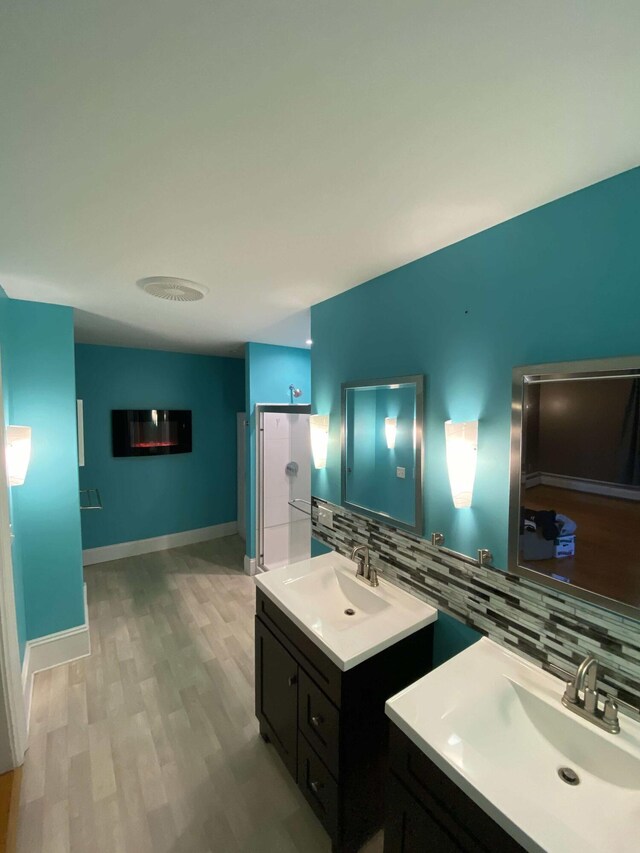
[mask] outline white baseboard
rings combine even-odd
[[[33,680],[34,675],[38,672],[91,655],[86,588],[85,583],[84,593],[85,621],[83,625],[32,640],[27,641],[22,668],[22,681],[27,730],[29,726]]]
[[[600,481],[572,477],[544,472],[537,472],[526,477],[526,487],[531,488],[538,485],[545,485],[570,490],[635,501],[640,501],[640,490],[636,487]]]
[[[257,567],[256,558],[250,558],[247,554],[244,557],[244,573],[251,576],[254,575],[259,571]]]
[[[141,540],[137,540],[83,550],[83,565],[87,566],[133,556],[156,552],[228,536],[237,533],[237,521],[225,523]]]

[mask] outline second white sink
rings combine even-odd
[[[640,723],[621,716],[621,733],[613,736],[562,707],[563,682],[485,638],[387,701],[387,714],[401,729],[449,777],[528,850],[561,853],[611,850],[637,852],[640,827]],[[558,772],[567,767],[580,781],[570,786]]]

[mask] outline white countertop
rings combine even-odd
[[[437,610],[415,597],[394,586],[379,576],[379,587],[374,587],[355,577],[356,567],[355,563],[336,553],[332,552],[254,576],[256,585],[267,596],[343,671],[348,670],[418,630],[437,620]],[[350,616],[346,610],[355,611]]]
[[[385,713],[429,759],[528,851],[551,853],[624,853],[640,852],[640,724],[621,715],[621,733],[613,736],[561,706],[564,682],[489,640],[484,638],[388,700]],[[571,787],[558,777],[558,768],[568,766],[578,772],[580,785]]]

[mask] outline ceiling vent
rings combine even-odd
[[[195,282],[183,279],[163,276],[141,278],[137,283],[144,291],[152,296],[169,301],[180,302],[190,302],[202,299],[208,292],[208,288]]]

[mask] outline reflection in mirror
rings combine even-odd
[[[514,434],[517,438],[517,412],[521,404],[521,449],[513,446],[517,477],[512,479],[511,520],[511,569],[523,574],[547,579],[553,585],[571,585],[574,593],[628,614],[640,606],[640,560],[637,541],[640,529],[640,367],[606,371],[607,362],[599,362],[599,369],[576,373],[583,365],[563,365],[564,373],[520,373],[518,387],[514,386]]]
[[[421,532],[422,520],[422,497],[421,482],[423,377],[399,377],[382,382],[360,383],[346,383],[343,387],[343,423],[342,474],[343,504],[367,515],[379,518],[417,532]]]

